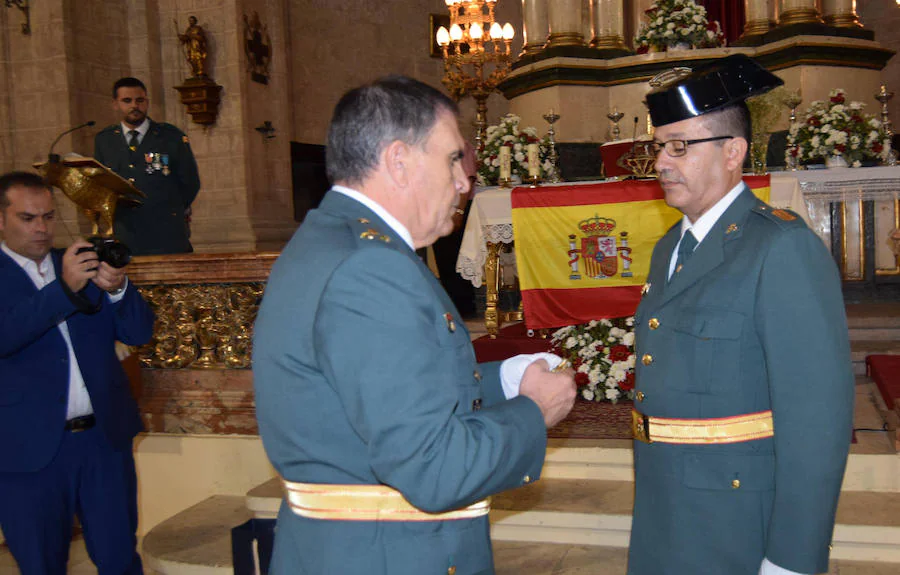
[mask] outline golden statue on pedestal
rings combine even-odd
[[[185,57],[191,68],[193,77],[206,77],[205,63],[208,56],[207,47],[207,40],[205,32],[202,27],[198,25],[196,16],[189,16],[189,25],[184,34],[178,33],[177,35],[182,47]],[[174,21],[177,29],[177,21]]]

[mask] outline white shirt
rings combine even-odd
[[[500,377],[504,394],[507,399],[511,399],[519,394],[521,379],[525,369],[530,363],[539,359],[545,359],[548,363],[551,370],[563,359],[553,354],[543,353],[542,354],[520,355],[507,359],[501,364]],[[415,251],[411,235],[407,228],[403,225],[378,203],[367,196],[355,190],[334,184],[332,189],[361,203],[378,215],[386,224],[402,238],[410,248]]]
[[[66,345],[68,353],[68,360],[70,368],[67,413],[66,419],[92,414],[93,410],[89,394],[84,381],[74,350],[66,321],[64,320],[57,324]],[[5,242],[0,243],[0,248],[23,269],[38,289],[42,289],[56,279],[55,270],[49,252],[39,264],[30,259],[11,250]],[[112,303],[116,303],[124,297],[124,290],[115,296],[107,295]]]
[[[690,230],[697,241],[697,247],[702,242],[705,237],[718,220],[743,191],[744,183],[741,181],[695,222],[692,224],[686,215],[682,217],[681,232],[681,237],[676,245],[670,258],[668,274],[667,278],[671,278],[676,264],[678,249],[685,233]]]
[[[121,124],[122,129],[126,144],[127,145],[129,144],[131,136],[130,131],[135,130],[138,132],[138,146],[142,142],[150,127],[150,122],[149,118],[145,118],[144,122],[139,126],[135,128],[130,127],[123,122]]]

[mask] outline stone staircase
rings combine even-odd
[[[624,574],[633,500],[631,441],[625,440],[566,440],[550,440],[541,481],[494,497],[491,517],[497,575],[528,575]],[[876,405],[874,384],[865,376],[865,356],[872,353],[900,353],[900,305],[884,304],[847,305],[854,366],[857,376],[855,425],[857,432],[844,480],[834,536],[831,572],[843,575],[886,575],[900,572],[900,455],[895,453]],[[252,489],[246,496],[213,496],[154,527],[143,539],[143,554],[148,572],[184,575],[232,574],[230,528],[252,517],[272,518],[277,511],[282,493],[276,479]]]

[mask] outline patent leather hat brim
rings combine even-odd
[[[669,84],[655,88],[647,94],[646,101],[653,125],[657,127],[703,115],[743,101],[748,98],[762,94],[784,84],[783,80],[770,72],[745,55],[736,54],[713,62]]]

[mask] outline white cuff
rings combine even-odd
[[[113,292],[107,292],[107,295],[111,303],[116,303],[123,298],[128,287],[128,279],[126,275],[125,281],[122,288]]]
[[[797,572],[791,571],[778,566],[769,561],[767,558],[764,558],[759,571],[759,575],[804,575]]]
[[[563,361],[562,358],[555,354],[547,352],[532,354],[521,354],[503,361],[500,368],[500,375],[501,383],[504,394],[507,399],[511,399],[519,395],[519,389],[521,381],[525,371],[530,364],[538,360],[543,359],[548,363],[549,369],[553,369]]]

